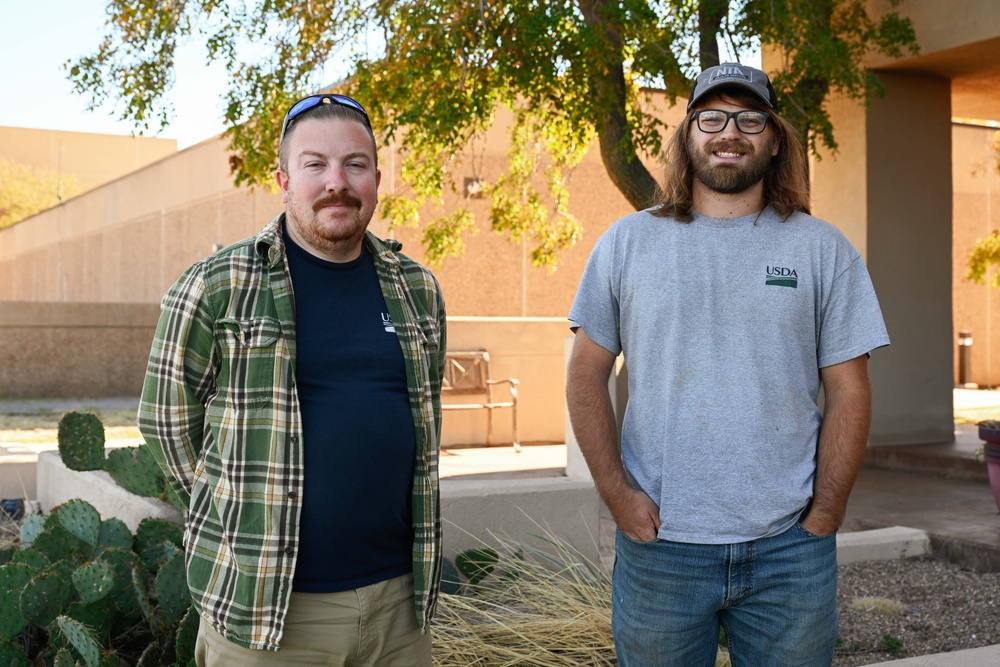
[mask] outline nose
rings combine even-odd
[[[333,164],[328,170],[325,181],[325,189],[329,192],[338,192],[347,189],[347,181],[345,171],[342,167]]]
[[[733,138],[742,138],[742,132],[738,129],[736,119],[735,117],[730,116],[726,121],[726,123],[722,130],[717,135],[718,137]]]

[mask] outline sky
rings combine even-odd
[[[135,131],[130,123],[116,120],[115,106],[111,105],[87,111],[88,97],[74,93],[63,66],[67,62],[95,52],[104,34],[106,0],[0,0],[0,49],[3,65],[0,69],[0,126],[128,135]],[[176,80],[169,94],[175,110],[169,126],[163,129],[155,128],[146,135],[177,139],[180,150],[221,133],[224,128],[222,94],[226,84],[225,68],[220,64],[207,65],[203,44],[193,43],[178,47]],[[343,75],[342,65],[332,62],[327,65],[324,80],[331,81]],[[743,62],[760,67],[757,52]]]
[[[4,65],[0,69],[0,126],[128,135],[134,133],[131,124],[115,120],[113,106],[87,111],[88,98],[73,92],[62,66],[65,62],[95,52],[104,32],[105,0],[0,0],[0,51]],[[226,80],[224,67],[220,65],[206,66],[202,45],[193,44],[178,50],[176,82],[170,93],[175,112],[172,123],[160,133],[149,135],[177,139],[180,150],[216,135],[224,129],[221,94]]]

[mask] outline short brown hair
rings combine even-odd
[[[285,129],[279,149],[279,167],[281,171],[287,173],[288,159],[288,144],[296,126],[304,119],[337,119],[354,121],[363,125],[372,141],[376,169],[378,165],[377,143],[367,118],[359,111],[349,106],[338,104],[319,104],[299,114],[291,120]]]

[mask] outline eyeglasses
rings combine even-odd
[[[757,134],[763,132],[766,126],[769,116],[766,112],[754,110],[743,110],[735,112],[730,112],[722,110],[710,109],[695,111],[692,119],[697,121],[698,127],[704,133],[718,133],[724,130],[731,118],[735,120],[737,129],[744,134]]]
[[[372,127],[370,119],[362,104],[347,96],[327,93],[312,95],[299,100],[289,109],[284,118],[281,130],[280,139],[282,140],[290,124],[299,116],[305,112],[321,104],[335,104],[348,107],[360,112],[371,131]]]

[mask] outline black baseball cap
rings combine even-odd
[[[691,93],[687,107],[689,111],[705,94],[722,87],[736,87],[744,89],[756,95],[772,110],[777,110],[777,100],[775,92],[767,75],[762,70],[732,62],[708,68],[698,75]]]

